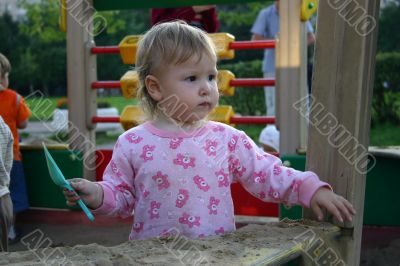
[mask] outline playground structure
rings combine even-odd
[[[120,54],[125,64],[134,64],[138,42],[140,38],[139,34],[124,37],[118,46],[97,47],[91,42],[86,43],[84,71],[88,74],[84,84],[90,84],[91,89],[116,89],[121,88],[123,96],[127,98],[134,98],[139,85],[137,73],[129,70],[119,81],[97,81],[95,77],[96,61],[93,55],[104,54]],[[143,113],[137,106],[127,106],[120,117],[104,117],[93,115],[93,102],[95,102],[95,93],[84,92],[86,96],[85,115],[86,131],[88,139],[94,142],[94,135],[90,133],[97,123],[110,123],[121,122],[125,129],[138,125],[142,121]],[[234,36],[227,33],[215,33],[209,35],[215,44],[217,55],[220,59],[229,59],[234,58],[234,51],[245,49],[261,49],[276,48],[276,40],[248,41],[234,41]],[[292,42],[290,53],[300,64],[298,70],[289,74],[293,84],[299,90],[292,90],[291,95],[297,94],[296,99],[305,97],[307,84],[305,79],[300,78],[306,74],[306,60],[305,27],[299,20],[297,25],[299,38],[287,41]],[[282,139],[291,139],[290,143],[281,141],[283,154],[295,154],[299,150],[304,150],[306,145],[306,121],[294,110],[289,110],[285,107],[278,111],[283,118],[292,117],[291,131],[282,132]],[[275,86],[280,87],[274,79],[253,78],[241,79],[235,79],[234,73],[224,70],[220,70],[218,76],[218,86],[222,95],[233,96],[235,91],[234,87],[239,86],[243,87],[266,86]],[[272,117],[251,117],[235,116],[231,106],[219,106],[210,114],[209,119],[230,124],[275,124],[279,126],[280,122],[278,118]],[[316,9],[316,1],[302,1],[299,12],[303,21],[310,17]],[[84,172],[84,177],[94,180],[94,170]],[[287,106],[286,97],[282,97],[282,106]],[[87,154],[87,150],[79,146],[80,150]],[[78,124],[84,124],[82,119]],[[282,70],[283,77],[286,71]],[[288,59],[282,56],[282,60]],[[286,82],[282,78],[281,82]],[[97,2],[94,2],[95,7]]]
[[[234,36],[227,33],[214,33],[209,35],[213,41],[216,48],[216,52],[219,59],[230,59],[234,58],[234,50],[247,49],[275,48],[275,41],[271,40],[261,41],[234,41]],[[228,96],[234,96],[234,86],[246,86],[250,87],[257,86],[275,86],[275,79],[236,79],[232,72],[225,70],[218,71],[218,87],[221,94]],[[91,48],[91,54],[120,54],[125,64],[135,64],[135,59],[137,47],[140,35],[132,35],[124,38],[118,46],[100,47],[95,47]],[[138,74],[134,71],[128,71],[122,77],[120,81],[96,81],[91,84],[91,89],[114,89],[121,88],[124,98],[135,98],[139,85]],[[213,113],[208,117],[211,120],[229,124],[240,124],[244,123],[253,124],[268,124],[275,123],[275,117],[234,117],[234,113],[232,107],[228,106],[217,106]],[[121,122],[125,130],[138,125],[143,119],[144,114],[138,106],[127,106],[123,111],[120,118],[116,117],[102,117],[94,116],[91,122],[96,123]]]
[[[345,126],[360,143],[351,143],[353,149],[358,144],[366,146],[369,132],[369,114],[373,80],[374,52],[376,44],[376,30],[365,36],[361,36],[344,21],[328,3],[321,2],[319,9],[313,90],[315,99],[323,106],[327,114],[334,114],[339,124]],[[306,124],[299,111],[291,107],[306,95],[305,66],[305,28],[299,18],[301,6],[308,1],[292,0],[280,0],[280,33],[279,40],[276,44],[277,52],[277,72],[276,83],[278,95],[278,109],[276,120],[268,121],[277,123],[281,131],[280,146],[282,155],[295,155],[298,149],[307,147]],[[341,157],[337,149],[328,143],[326,135],[320,133],[320,128],[310,126],[309,138],[314,140],[309,142],[307,153],[308,169],[315,171],[321,178],[332,184],[336,191],[353,203],[358,213],[353,223],[341,225],[344,229],[340,230],[335,246],[340,252],[341,257],[350,265],[358,265],[359,260],[365,184],[365,173],[361,173],[351,164]],[[95,48],[91,35],[71,15],[67,15],[68,86],[69,106],[70,110],[69,119],[85,137],[94,142],[94,129],[97,122],[102,122],[96,116],[96,90],[90,90],[97,81],[96,72],[96,55],[92,53]],[[98,10],[139,7],[149,7],[156,4],[151,1],[139,4],[132,1],[113,1],[93,0],[94,8]],[[378,3],[371,0],[357,0],[370,17],[377,18]],[[92,164],[83,169],[85,178],[95,180],[95,161],[92,159]],[[324,129],[335,129],[331,117],[321,117],[318,124]],[[84,153],[91,152],[90,147],[80,145],[79,140],[73,140],[70,146]],[[194,1],[190,4],[231,3],[240,1]],[[230,114],[225,120],[231,123],[240,123]],[[173,5],[167,1],[158,1],[157,5],[168,6]],[[350,43],[348,50],[342,50],[342,43]],[[314,218],[311,214],[306,212],[304,217]],[[311,108],[311,116],[319,111]],[[93,12],[84,12],[89,19]],[[174,5],[189,4],[179,2]],[[328,220],[337,225],[336,221]],[[229,83],[233,86],[232,79]]]

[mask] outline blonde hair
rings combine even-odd
[[[164,68],[166,64],[173,64],[177,65],[185,62],[196,55],[199,61],[203,55],[216,59],[215,47],[212,41],[205,32],[200,29],[193,27],[182,21],[174,21],[155,25],[140,39],[136,56],[136,63],[135,67],[138,73],[140,85],[137,94],[140,104],[148,119],[154,118],[157,113],[157,102],[152,98],[148,92],[145,84],[145,80],[148,75],[153,75]]]
[[[0,81],[4,78],[7,73],[10,73],[11,69],[11,65],[8,59],[1,53],[0,54]]]

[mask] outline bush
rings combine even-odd
[[[398,72],[400,68],[400,52],[392,52],[390,53],[378,53],[376,57],[375,78],[372,105],[372,124],[384,123],[387,122],[396,124],[400,124],[400,76]]]
[[[220,99],[220,105],[229,105],[233,106],[234,111],[242,115],[265,115],[266,108],[265,107],[265,102],[264,91],[262,87],[247,87],[243,88],[239,87],[236,87],[234,96],[228,97],[223,95]],[[255,61],[240,62],[232,64],[220,64],[219,67],[220,70],[229,70],[234,73],[236,78],[260,78],[264,76],[261,70],[261,60],[253,60]]]

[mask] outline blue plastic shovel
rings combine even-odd
[[[58,166],[47,149],[44,143],[42,143],[44,150],[48,168],[52,181],[57,185],[61,187],[65,188],[70,191],[75,191],[72,187],[69,182],[67,182]],[[78,203],[82,210],[83,210],[90,221],[94,221],[94,217],[93,215],[81,199],[80,200],[79,198]]]

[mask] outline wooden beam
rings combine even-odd
[[[309,95],[308,91],[307,74],[308,70],[307,65],[308,55],[308,38],[307,34],[308,30],[306,25],[303,21],[300,25],[300,55],[301,59],[300,64],[300,78],[298,90],[299,90],[299,98],[303,99]],[[305,117],[300,116],[300,127],[299,131],[300,137],[300,146],[298,147],[297,154],[301,150],[303,151],[307,149],[308,133],[308,123]],[[290,107],[291,108],[293,107],[293,103]]]
[[[83,169],[83,177],[91,180],[95,180],[95,159],[94,155],[95,149],[95,131],[90,118],[96,114],[96,93],[90,89],[90,80],[96,80],[96,60],[94,56],[88,56],[89,51],[87,46],[93,41],[92,30],[92,19],[94,15],[94,11],[91,1],[80,1],[76,2],[70,1],[67,4],[67,82],[68,80],[67,88],[69,115],[68,119],[69,135],[69,142],[71,149],[82,151]]]
[[[305,23],[301,23],[300,18],[300,14],[301,0],[281,0],[279,7],[279,20],[280,28],[277,46],[276,70],[277,94],[277,125],[280,131],[280,153],[284,155],[295,155],[297,149],[301,148],[302,144],[301,117],[300,113],[292,107],[295,102],[302,98],[306,92],[306,78],[302,79],[301,74],[305,75],[306,62],[304,61],[306,50],[304,43],[305,39]],[[306,133],[303,130],[303,135]]]
[[[316,36],[315,59],[312,88],[313,101],[311,105],[307,159],[307,169],[315,172],[324,180],[331,184],[336,192],[351,201],[358,212],[352,224],[341,225],[347,228],[337,244],[342,248],[342,257],[348,265],[359,265],[363,216],[366,173],[368,169],[364,164],[367,160],[369,137],[371,101],[373,88],[379,5],[379,0],[355,0],[337,1],[319,1],[318,19]],[[310,210],[304,212],[305,217],[314,217]],[[328,221],[338,223],[328,216]],[[301,103],[296,106],[300,107]]]

